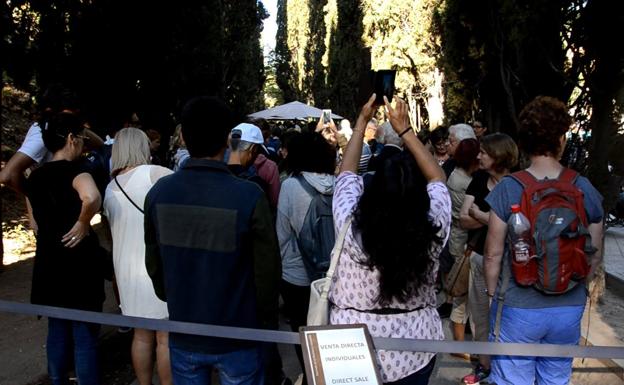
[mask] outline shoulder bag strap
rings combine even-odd
[[[512,270],[512,263],[510,259],[507,259],[506,261],[509,265],[507,269],[505,265],[505,261],[506,260],[501,261],[501,265],[503,278],[502,283],[497,296],[496,295],[497,304],[497,308],[495,321],[494,328],[494,342],[499,342],[500,338],[500,329],[501,325],[502,315],[506,292],[509,286],[510,279],[512,279],[511,268]],[[514,258],[510,251],[509,253],[503,253],[503,258]]]
[[[117,175],[116,177],[115,175],[114,180],[116,184],[120,190],[132,205],[136,208],[142,213],[144,214],[144,210],[137,205],[128,195],[121,186],[117,179]]]
[[[349,217],[343,226],[336,241],[333,249],[332,249],[330,266],[326,274],[326,278],[332,279],[336,266],[340,258],[341,253],[343,249],[344,245],[345,238],[352,221],[353,217],[349,215]]]

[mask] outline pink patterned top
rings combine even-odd
[[[438,257],[448,237],[451,220],[451,205],[449,193],[443,182],[434,182],[427,185],[428,194],[431,200],[429,218],[439,230],[437,235],[445,241],[441,243],[434,242],[430,247],[430,254],[433,260],[427,275],[430,284],[423,284],[418,290],[417,294],[406,303],[393,302],[387,306],[381,306],[376,300],[379,293],[379,272],[368,268],[358,262],[364,253],[352,226],[347,233],[343,250],[335,271],[329,297],[332,304],[330,315],[330,324],[349,324],[366,323],[372,336],[379,337],[444,340],[442,325],[436,309],[436,296],[434,284],[439,266]],[[393,382],[412,374],[427,365],[433,357],[433,353],[397,351],[389,351],[378,349],[377,354],[378,364],[384,382]],[[348,218],[354,211],[363,192],[363,178],[351,172],[343,172],[337,177],[333,200],[333,214],[336,231],[339,232]],[[366,310],[380,309],[385,307],[399,309],[421,309],[405,313],[383,315],[365,312]]]

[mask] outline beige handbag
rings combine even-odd
[[[352,221],[352,217],[349,217],[343,226],[332,250],[330,266],[325,277],[314,281],[311,284],[310,299],[307,317],[307,326],[320,326],[328,324],[329,314],[329,306],[328,293],[331,286],[333,274],[340,257],[348,230]]]
[[[458,259],[454,263],[449,273],[445,283],[445,289],[448,294],[453,297],[462,297],[468,293],[469,283],[470,261],[470,257],[472,253],[472,248],[468,246],[464,254]]]

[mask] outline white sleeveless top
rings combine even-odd
[[[110,224],[113,242],[113,258],[115,275],[119,291],[121,311],[124,315],[159,319],[168,318],[167,304],[159,299],[156,295],[150,278],[147,273],[145,263],[144,216],[128,199],[120,190],[113,179],[107,186],[104,201],[104,213]],[[152,165],[141,165],[117,177],[118,182],[134,203],[143,208],[146,195],[151,188],[160,177],[170,174],[172,171],[163,167]]]

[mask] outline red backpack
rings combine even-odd
[[[570,169],[564,168],[558,179],[538,181],[532,174],[524,170],[511,174],[524,188],[520,204],[521,212],[530,220],[532,236],[531,257],[528,262],[516,262],[512,257],[512,271],[517,284],[524,286],[532,286],[547,294],[562,294],[572,289],[589,274],[590,267],[587,253],[592,253],[591,239],[588,230],[588,223],[584,206],[583,192],[574,184],[579,174]]]

